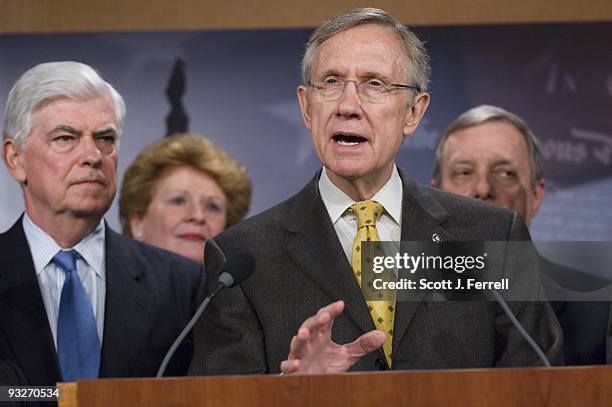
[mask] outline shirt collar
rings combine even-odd
[[[66,250],[57,244],[53,238],[32,221],[26,212],[23,218],[23,227],[33,260],[37,277],[60,250]],[[75,249],[91,269],[103,280],[105,279],[105,259],[104,255],[105,243],[105,231],[104,222],[102,219],[93,232],[88,235],[74,246],[70,249]]]
[[[334,184],[332,183],[327,174],[325,166],[323,168],[318,185],[321,196],[333,224],[337,222],[344,213],[348,207],[356,202]],[[401,214],[403,187],[399,173],[395,164],[391,176],[385,184],[371,199],[378,202],[384,206],[386,212],[398,225],[401,224]]]

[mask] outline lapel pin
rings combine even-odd
[[[437,233],[434,233],[432,236],[432,241],[435,242],[441,242],[442,239],[441,238]]]

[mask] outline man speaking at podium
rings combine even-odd
[[[52,62],[38,65],[24,73],[9,93],[4,121],[2,155],[9,172],[20,184],[25,203],[25,213],[8,231],[0,235],[0,359],[10,361],[22,370],[29,385],[54,385],[59,381],[69,382],[84,378],[154,376],[166,352],[191,316],[196,293],[202,274],[198,265],[177,255],[135,241],[111,230],[102,220],[116,193],[116,172],[119,144],[125,109],[123,98],[89,66],[75,62]],[[185,341],[168,373],[178,375],[186,373],[192,353],[192,344]]]
[[[195,327],[194,339],[196,346],[190,374],[299,373],[330,373],[351,370],[419,369],[538,365],[537,355],[520,336],[496,302],[424,302],[366,301],[360,288],[359,248],[363,240],[462,241],[530,240],[526,226],[516,213],[421,186],[393,163],[403,141],[416,130],[431,100],[427,90],[430,69],[425,47],[413,33],[381,9],[357,9],[324,22],[310,37],[302,63],[304,84],[296,89],[305,126],[311,131],[313,146],[324,168],[299,193],[279,205],[224,232],[207,245],[205,261],[211,285],[222,261],[245,249],[251,251],[257,260],[254,274],[238,286],[219,295]],[[514,303],[513,313],[554,363],[558,361],[561,345],[559,325],[546,302]]]

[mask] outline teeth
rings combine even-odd
[[[337,143],[342,145],[346,145],[350,146],[359,144],[359,142],[355,141],[356,142],[351,142],[343,140],[337,140]]]

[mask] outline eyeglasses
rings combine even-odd
[[[336,77],[330,77],[319,83],[308,81],[307,85],[317,90],[326,101],[336,101],[342,97],[349,82],[354,83],[358,94],[363,102],[379,103],[385,101],[390,93],[397,90],[412,89],[420,93],[421,91],[420,87],[414,85],[392,84],[388,84],[381,80],[376,78],[371,78],[360,80],[348,80]]]

